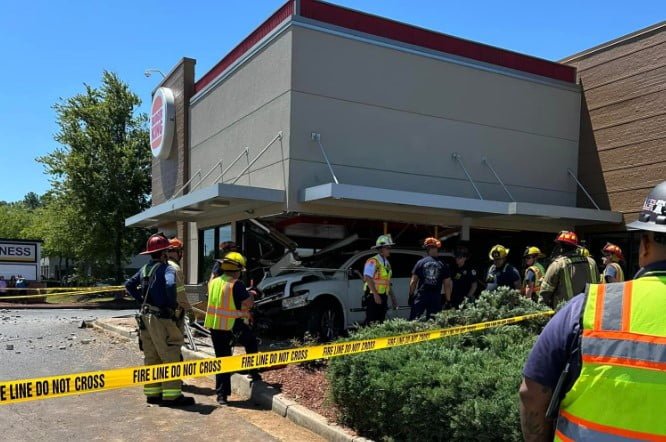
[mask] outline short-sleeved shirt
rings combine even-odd
[[[609,282],[612,278],[612,280],[616,280],[618,276],[618,274],[616,266],[612,265],[607,265],[604,270],[604,274],[603,274],[605,282]]]
[[[529,269],[528,269],[525,274],[525,281],[526,283],[530,282],[534,283],[536,280],[536,276],[533,270]]]
[[[453,288],[451,302],[454,306],[460,305],[469,292],[472,286],[477,280],[478,276],[476,270],[467,265],[460,267],[456,267],[453,272]]]
[[[567,362],[570,362],[571,380],[569,386],[573,384],[580,374],[582,365],[580,357],[571,358],[571,352],[578,337],[581,319],[585,301],[585,294],[581,293],[570,300],[547,324],[538,338],[527,360],[523,370],[523,376],[540,384],[554,389]],[[650,271],[666,271],[666,261],[661,261],[645,267],[636,274],[635,279]]]
[[[450,278],[450,272],[447,265],[431,256],[427,256],[419,260],[415,265],[411,273],[419,278],[416,291],[416,296],[440,296],[442,292],[442,286],[445,279]]]
[[[376,269],[376,263],[374,259],[368,259],[365,264],[364,268],[363,275],[373,279]],[[385,258],[379,255],[375,255],[374,258],[381,260],[381,261],[385,267],[390,266],[388,259]]]
[[[487,284],[487,290],[491,291],[500,286],[514,287],[516,281],[520,282],[521,278],[519,271],[509,263],[505,263],[503,267],[497,268],[494,264],[489,268],[486,280]]]

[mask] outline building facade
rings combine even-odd
[[[637,233],[626,232],[624,225],[636,219],[649,190],[666,178],[666,22],[662,22],[574,55],[560,61],[576,68],[578,81],[582,91],[580,133],[579,178],[595,202],[603,209],[622,213],[624,223],[600,225],[581,229],[589,239],[593,252],[597,252],[607,241],[613,241],[623,248],[631,271],[636,269],[639,238]],[[577,196],[581,205],[592,207],[592,203],[582,192]]]
[[[503,238],[522,248],[529,241],[548,244],[559,229],[622,223],[622,214],[607,207],[588,207],[581,197],[581,105],[583,90],[576,80],[576,68],[472,42],[314,0],[289,1],[196,82],[193,59],[183,59],[157,88],[155,96],[173,95],[171,107],[153,104],[152,131],[156,142],[153,153],[163,148],[165,136],[172,133],[167,152],[156,154],[153,163],[153,207],[126,220],[128,226],[156,227],[184,238],[187,245],[186,273],[189,284],[205,280],[207,264],[218,254],[217,243],[224,239],[236,239],[260,261],[281,254],[256,238],[262,230],[287,248],[294,247],[289,237],[300,236],[299,244],[314,249],[326,248],[325,241],[342,240],[353,234],[368,238],[385,231],[403,234],[410,247],[426,232],[452,232],[464,241],[484,238],[479,250]]]

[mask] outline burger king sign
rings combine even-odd
[[[151,150],[154,157],[164,159],[168,158],[170,153],[173,137],[175,118],[174,97],[172,89],[162,87],[157,89],[154,95],[151,108],[150,127],[150,140]]]

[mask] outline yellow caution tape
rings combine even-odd
[[[123,284],[118,286],[97,286],[75,287],[46,287],[42,288],[38,287],[22,288],[5,288],[2,290],[9,291],[43,291],[47,292],[56,291],[84,291],[88,290],[92,291],[100,289],[112,289],[110,288],[118,289],[122,289],[124,288]]]
[[[87,295],[104,293],[115,292],[120,290],[124,290],[124,287],[113,288],[109,287],[105,287],[94,290],[83,290],[67,292],[45,293],[42,294],[24,295],[0,296],[0,302],[5,301],[3,300],[21,299],[42,298],[58,296],[66,296]]]
[[[145,384],[208,376],[216,374],[271,367],[355,354],[429,341],[456,335],[498,327],[553,314],[553,310],[468,325],[386,337],[327,344],[217,358],[201,359],[147,366],[141,366],[18,380],[0,382],[0,405],[106,391],[115,389],[139,386]]]

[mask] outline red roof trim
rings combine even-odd
[[[569,66],[498,48],[445,35],[384,18],[371,15],[316,0],[301,0],[301,16],[369,34],[472,59],[571,83],[576,83],[576,69]]]
[[[294,12],[294,0],[288,0],[284,5],[273,14],[232,50],[218,63],[200,79],[196,82],[194,87],[195,93],[199,92],[203,89],[230,66],[241,57],[257,43],[267,35],[286,19],[290,17]]]
[[[301,0],[300,16],[352,30],[471,59],[570,83],[576,83],[576,71],[574,67],[454,37],[365,13],[316,0]],[[276,27],[294,14],[295,0],[289,0],[232,50],[208,72],[195,83],[195,93],[201,91]]]

